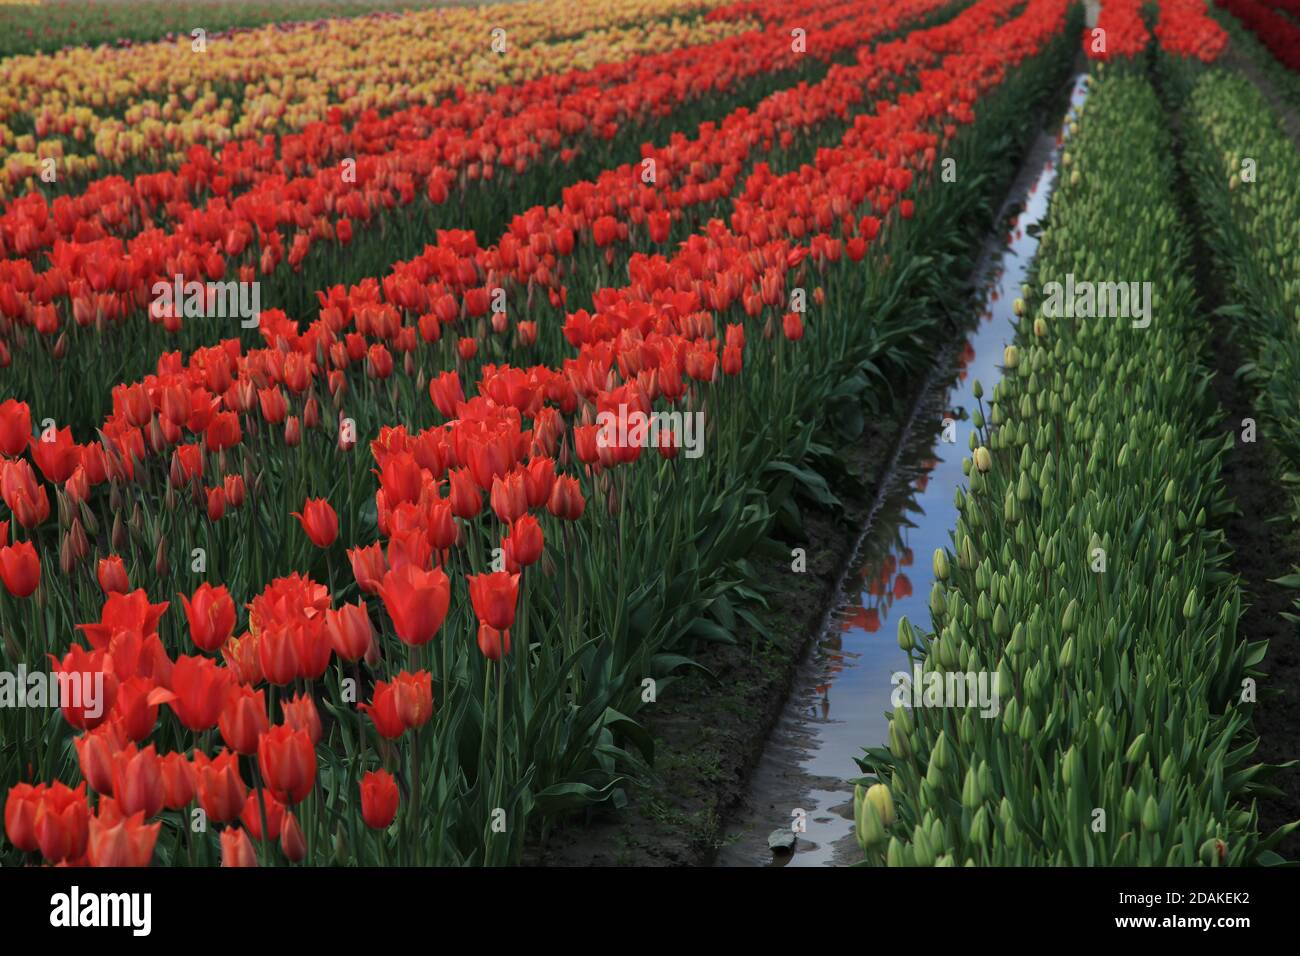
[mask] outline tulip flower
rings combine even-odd
[[[536,562],[541,556],[544,546],[544,538],[540,525],[534,516],[526,514],[516,520],[511,527],[509,539],[512,546],[515,560],[522,566],[527,566]]]
[[[104,724],[98,729],[76,736],[73,742],[78,758],[78,765],[82,776],[93,790],[102,795],[112,795],[114,788],[113,778],[114,756],[121,748],[121,743],[112,732],[112,724]]]
[[[36,786],[21,782],[10,788],[6,800],[4,812],[5,833],[11,843],[22,852],[35,852],[39,847],[35,827],[36,813],[46,788],[44,784]]]
[[[32,435],[32,421],[29,405],[11,398],[0,404],[0,454],[8,458],[16,458],[26,450]]]
[[[239,819],[254,841],[263,841],[262,816],[264,810],[266,819],[266,840],[275,841],[280,839],[282,825],[286,814],[286,806],[268,790],[262,790],[262,802],[259,806],[257,793],[249,791]]]
[[[283,725],[272,728],[260,738],[257,750],[258,765],[267,784],[280,800],[288,805],[300,803],[314,787],[317,767],[315,750],[308,732]]]
[[[378,542],[368,546],[350,549],[347,553],[353,570],[354,577],[363,593],[370,594],[378,594],[388,568],[384,556],[383,550]]]
[[[325,499],[308,499],[304,505],[302,513],[294,512],[291,516],[298,517],[302,526],[308,537],[317,548],[328,548],[338,537],[338,518],[336,512]]]
[[[185,754],[174,752],[161,757],[160,766],[164,792],[164,804],[168,810],[177,810],[184,808],[194,800],[196,783],[194,770]]]
[[[382,769],[365,773],[360,782],[361,816],[368,827],[378,830],[387,829],[395,818],[399,803],[399,792],[395,781],[391,774]]]
[[[73,644],[62,660],[50,656],[54,672],[60,675],[61,685],[70,688],[70,699],[63,698],[60,702],[62,712],[69,725],[84,730],[93,730],[109,718],[117,697],[119,681],[114,671],[114,659],[104,650],[87,651],[79,645]]]
[[[56,782],[44,791],[36,808],[32,824],[40,852],[47,862],[54,863],[77,860],[84,854],[88,838],[89,808],[87,803],[84,783],[72,790],[60,782]]]
[[[183,725],[191,731],[201,732],[215,727],[225,703],[227,690],[231,682],[231,672],[209,658],[182,655],[177,660],[172,672],[171,691],[161,688],[150,696],[151,703],[168,703]]]
[[[385,574],[380,594],[399,638],[408,645],[419,646],[427,643],[434,637],[446,617],[450,600],[450,583],[445,573],[438,567],[428,572],[409,564]]]
[[[113,756],[113,786],[112,793],[122,813],[128,816],[140,812],[146,819],[158,814],[164,806],[164,790],[159,759],[153,746],[137,751],[134,745],[130,745]]]
[[[288,727],[306,732],[313,745],[319,743],[322,735],[322,726],[318,710],[311,694],[301,693],[292,697],[281,701],[284,724]]]
[[[335,653],[344,660],[353,661],[361,659],[369,651],[374,639],[374,633],[368,611],[363,603],[344,605],[337,610],[331,609],[326,611],[325,629]]]
[[[198,750],[193,755],[194,788],[200,805],[212,822],[229,822],[238,818],[248,795],[248,789],[240,775],[237,753],[227,750],[221,750],[214,759]]]
[[[295,815],[291,812],[286,810],[280,836],[281,851],[290,862],[299,863],[307,857],[307,847],[304,835]]]
[[[480,624],[477,631],[477,643],[480,651],[486,659],[497,663],[510,653],[510,639],[509,630],[501,631],[493,628],[486,624]]]
[[[102,589],[106,594],[115,592],[120,593],[126,593],[129,589],[129,583],[124,563],[121,557],[117,555],[111,555],[100,560],[97,567],[97,579]]]
[[[162,823],[145,824],[146,814],[138,812],[133,814],[115,819],[101,815],[89,819],[87,852],[90,865],[97,867],[147,867],[151,861]]]
[[[380,735],[388,739],[395,739],[408,729],[415,729],[427,722],[432,715],[432,677],[426,670],[413,674],[403,671],[390,682],[376,681],[371,704],[362,704],[358,707],[369,715]]]
[[[505,572],[493,572],[468,577],[472,605],[480,622],[502,631],[510,629],[514,623],[518,593],[519,575]]]
[[[17,598],[28,598],[36,589],[40,582],[41,573],[40,562],[35,549],[30,540],[0,548],[0,578],[11,595]]]
[[[221,867],[240,868],[258,867],[256,852],[249,838],[247,831],[237,827],[228,827],[220,832]]]
[[[200,650],[211,653],[220,648],[232,635],[235,623],[235,605],[225,585],[215,587],[204,581],[191,597],[179,596],[189,624],[191,640]]]
[[[247,756],[256,753],[259,738],[270,728],[264,690],[254,691],[247,686],[235,684],[228,689],[225,702],[218,719],[218,724],[222,738],[229,749]]]

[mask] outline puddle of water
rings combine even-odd
[[[862,775],[854,760],[866,746],[884,745],[894,674],[911,670],[897,643],[897,621],[904,615],[916,627],[928,629],[933,552],[951,545],[950,533],[956,522],[955,491],[967,485],[960,464],[969,455],[970,415],[978,404],[972,389],[978,379],[987,398],[1000,377],[1003,349],[1013,339],[1014,307],[1039,243],[1027,230],[1043,219],[1069,119],[1087,94],[1082,76],[1075,79],[1069,112],[1055,136],[1044,133],[1034,145],[999,218],[1007,230],[988,239],[976,275],[986,275],[980,319],[957,357],[954,380],[921,409],[874,522],[859,548],[856,574],[845,583],[846,598],[803,663],[782,716],[755,771],[745,809],[728,829],[728,843],[717,853],[718,866],[818,866],[857,862],[861,855],[853,836],[851,780]],[[798,822],[804,826],[793,853],[774,857],[766,844],[769,832]],[[955,420],[955,443],[943,442],[943,418]]]

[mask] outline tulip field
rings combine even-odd
[[[995,381],[957,431],[969,451],[950,547],[924,556],[931,620],[898,623],[898,646],[919,676],[987,675],[1002,695],[994,715],[950,703],[892,709],[886,739],[865,740],[841,775],[857,788],[846,812],[859,866],[1246,866],[1286,861],[1300,808],[1288,763],[1300,747],[1282,715],[1300,687],[1256,622],[1294,640],[1300,548],[1241,563],[1240,524],[1290,530],[1300,518],[1300,156],[1293,136],[1300,4],[1279,0],[637,0],[508,2],[69,0],[0,7],[0,859],[3,867],[500,866],[546,863],[557,835],[581,847],[599,822],[644,820],[676,752],[656,714],[686,688],[725,686],[724,660],[774,660],[788,674],[827,608],[790,597],[801,574],[831,587],[847,560],[824,537],[871,487],[850,448],[884,459],[929,374],[973,322],[969,276],[1030,144],[1063,115],[1069,88],[1085,74],[1087,97],[1068,117],[1038,248]],[[1267,449],[1268,496],[1233,499],[1245,444]],[[1223,408],[1222,378],[1249,410],[1249,426]],[[718,821],[693,846],[700,864],[719,846]],[[743,715],[756,752],[769,727]],[[1235,366],[1217,354],[1229,328]]]

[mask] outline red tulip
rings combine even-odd
[[[581,517],[585,509],[585,501],[577,479],[566,475],[558,475],[556,479],[549,498],[547,507],[551,514],[569,521],[576,521]]]
[[[479,621],[499,630],[507,630],[513,626],[516,612],[519,576],[502,571],[468,577],[471,600]]]
[[[228,822],[238,818],[248,794],[248,790],[239,773],[238,756],[234,751],[223,750],[214,758],[209,758],[201,751],[195,751],[193,758],[194,787],[200,805],[212,822]]]
[[[417,646],[428,643],[435,635],[446,617],[450,600],[450,583],[445,573],[439,567],[427,572],[409,564],[385,574],[380,594],[399,638],[408,645]]]
[[[192,731],[201,732],[216,726],[226,699],[227,690],[231,682],[231,672],[210,658],[184,655],[176,660],[171,679],[171,692],[160,689],[150,696],[154,703],[167,702],[183,725]]]
[[[280,838],[281,849],[285,856],[290,862],[299,863],[306,858],[307,852],[306,842],[301,828],[294,814],[286,809],[283,821]]]
[[[55,484],[61,484],[67,480],[81,461],[80,447],[73,441],[70,427],[54,431],[48,430],[31,443],[31,454],[34,461],[46,479]]]
[[[153,746],[137,751],[133,744],[116,753],[113,763],[113,796],[123,814],[128,816],[141,812],[145,818],[153,817],[163,809],[165,795],[159,759]]]
[[[55,782],[44,793],[35,813],[33,826],[39,848],[46,861],[52,863],[77,860],[84,854],[88,837],[89,807],[87,803],[84,783],[73,790],[60,782]]]
[[[80,735],[74,738],[74,743],[82,776],[93,790],[102,795],[113,795],[113,771],[114,755],[120,748],[120,742],[112,731],[112,724],[105,724],[95,730]]]
[[[496,662],[501,661],[503,657],[508,655],[510,650],[510,637],[508,631],[501,631],[484,624],[480,624],[477,633],[477,643],[482,654],[489,660]]]
[[[482,511],[482,495],[467,468],[453,469],[449,475],[450,480],[449,497],[453,513],[464,520],[476,517]]]
[[[221,868],[250,868],[258,866],[255,850],[246,831],[237,827],[228,827],[220,832],[221,860]]]
[[[220,520],[225,514],[227,498],[224,488],[219,486],[206,489],[207,515],[209,521],[214,523]]]
[[[104,814],[101,809],[101,816],[90,818],[88,825],[88,838],[87,851],[90,864],[96,867],[146,867],[150,864],[162,822],[145,825],[146,814],[137,813],[122,817],[111,814]]]
[[[392,775],[383,769],[365,773],[360,783],[361,809],[362,818],[369,828],[380,830],[386,829],[395,818],[399,803],[399,791]]]
[[[384,577],[388,569],[382,548],[378,542],[368,546],[350,549],[347,553],[353,570],[354,577],[363,593],[378,594]]]
[[[55,673],[60,675],[61,686],[67,686],[71,700],[61,699],[60,706],[65,718],[71,726],[89,731],[107,720],[116,700],[119,682],[114,672],[114,662],[106,650],[89,651],[74,643],[61,661],[51,655]]]
[[[294,729],[306,732],[313,745],[319,743],[322,735],[322,726],[319,714],[314,701],[310,694],[303,692],[281,702],[284,725]]]
[[[27,783],[18,783],[9,790],[5,804],[4,815],[5,832],[10,842],[21,852],[34,852],[39,846],[35,829],[35,818],[45,790],[44,783],[35,787]]]
[[[265,839],[274,841],[279,839],[286,811],[285,805],[275,797],[273,793],[265,789],[261,792],[263,805],[259,806],[257,793],[249,792],[239,819],[254,840],[260,841],[264,839],[261,822],[262,812],[264,807],[266,819],[266,834]]]
[[[236,612],[233,600],[224,584],[215,588],[205,581],[194,593],[192,598],[180,597],[189,625],[191,640],[200,650],[211,653],[217,650],[230,638],[234,629]]]
[[[528,511],[528,497],[523,473],[520,469],[504,476],[493,477],[490,496],[491,506],[498,519],[506,523],[513,522]]]
[[[256,752],[259,739],[270,727],[264,691],[260,690],[254,691],[245,685],[233,684],[227,692],[226,699],[218,719],[218,724],[222,738],[230,749],[242,755],[251,755]]]
[[[278,624],[263,630],[256,637],[256,651],[258,664],[263,676],[268,682],[280,686],[287,685],[300,676],[303,670],[298,644],[295,640],[295,631],[289,627]]]
[[[783,333],[788,340],[797,341],[803,337],[804,329],[802,318],[799,313],[795,312],[783,314],[782,321],[782,325]]]
[[[257,749],[258,765],[267,784],[281,801],[289,805],[300,803],[314,787],[317,766],[315,750],[308,733],[280,724],[262,736]]]
[[[11,398],[0,404],[0,453],[7,457],[16,458],[27,448],[32,436],[32,426],[30,409],[27,404]]]
[[[305,532],[314,545],[320,548],[328,548],[338,537],[338,516],[326,499],[308,499],[303,506],[303,513],[294,512],[291,516],[298,517]]]
[[[129,589],[129,583],[124,563],[121,557],[117,555],[111,555],[100,560],[97,567],[97,578],[102,590],[106,593],[126,593]]]
[[[514,558],[519,565],[526,566],[533,564],[540,558],[544,547],[544,538],[542,530],[536,518],[531,515],[525,514],[516,520],[511,527],[509,541],[512,545]]]
[[[283,391],[277,386],[258,390],[259,403],[263,419],[269,424],[274,425],[282,424],[287,414],[288,403]]]
[[[555,463],[550,457],[537,457],[530,460],[525,470],[525,483],[528,508],[545,507],[555,483]]]
[[[425,670],[413,674],[403,671],[390,682],[375,681],[372,704],[362,704],[359,708],[370,715],[378,732],[385,738],[396,739],[407,729],[414,729],[426,723],[432,715],[433,708],[431,675]]]
[[[195,794],[195,770],[185,754],[174,751],[161,758],[160,766],[164,792],[164,804],[168,809],[175,810],[182,809],[193,801]]]
[[[374,639],[373,629],[366,606],[362,603],[343,605],[339,610],[330,609],[326,611],[325,629],[335,653],[344,660],[353,661],[361,659],[369,650]]]
[[[34,592],[39,584],[41,575],[40,562],[34,547],[29,540],[0,548],[0,577],[11,595],[17,598],[26,598]]]
[[[114,721],[126,738],[138,742],[142,741],[152,734],[158,718],[158,707],[148,699],[157,685],[151,677],[135,675],[121,682],[116,697]]]

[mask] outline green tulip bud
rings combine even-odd
[[[896,813],[891,791],[887,785],[882,783],[876,783],[866,790],[865,797],[866,802],[874,809],[883,826],[887,828],[893,825],[896,819]]]
[[[1074,633],[1077,627],[1079,613],[1079,608],[1077,600],[1071,599],[1062,617],[1062,633],[1068,635]]]
[[[1159,808],[1154,796],[1149,796],[1143,805],[1141,817],[1141,824],[1144,830],[1153,831],[1157,831],[1161,829]]]
[[[933,569],[935,577],[941,581],[946,581],[949,573],[948,560],[946,556],[946,551],[942,549],[935,549],[933,560]]]
[[[905,615],[899,620],[898,631],[898,643],[900,648],[905,652],[909,652],[915,648],[916,644],[910,624]]]
[[[1003,605],[999,604],[994,612],[992,622],[992,627],[994,635],[1000,640],[1005,641],[1011,632],[1010,622],[1006,611]]]

